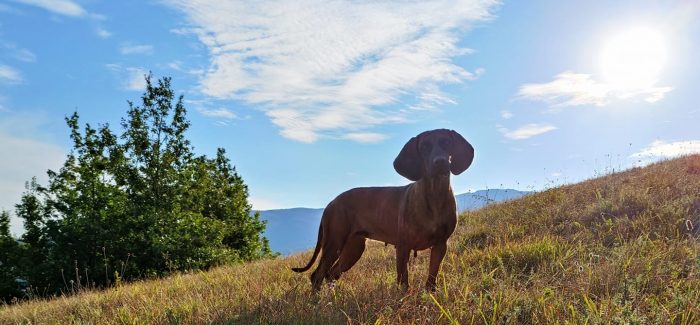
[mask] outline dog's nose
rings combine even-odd
[[[444,166],[448,165],[448,161],[446,157],[437,157],[433,159],[433,164],[436,166]]]

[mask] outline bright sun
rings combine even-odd
[[[664,36],[657,30],[646,27],[636,27],[612,35],[605,45],[601,54],[601,67],[603,75],[607,82],[617,89],[638,89],[650,86],[657,82],[658,77],[666,61],[666,50]]]

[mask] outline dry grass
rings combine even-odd
[[[404,293],[395,287],[394,248],[373,243],[358,264],[333,287],[325,287],[318,297],[311,295],[308,277],[290,272],[290,267],[304,265],[310,253],[274,260],[218,268],[211,271],[178,275],[162,280],[145,281],[103,291],[0,307],[0,323],[269,323],[459,323],[495,324],[610,323],[660,323],[691,324],[700,322],[700,244],[700,156],[690,156],[535,194],[516,201],[495,205],[463,215],[443,265],[437,292],[431,295],[420,290],[426,274],[428,252],[422,252],[410,265],[412,292]]]

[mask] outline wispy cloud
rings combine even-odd
[[[31,51],[25,48],[23,48],[12,42],[0,41],[0,48],[2,48],[5,55],[4,56],[24,62],[28,62],[30,63],[36,61],[36,55]]]
[[[442,92],[438,87],[432,87],[432,89],[426,89],[422,90],[420,94],[417,95],[417,102],[414,104],[407,107],[411,110],[422,111],[435,111],[439,109],[439,107],[448,104],[456,104],[456,101],[451,98],[447,95]],[[474,79],[474,77],[469,79]]]
[[[0,81],[5,81],[3,82],[14,84],[20,83],[24,80],[20,72],[14,68],[9,66],[0,64]]]
[[[154,49],[152,45],[145,44],[137,45],[129,44],[125,44],[120,47],[120,52],[122,55],[143,54],[149,54],[147,55],[153,54]]]
[[[514,115],[511,111],[507,110],[503,110],[500,112],[500,116],[504,119],[509,119],[513,117]]]
[[[498,127],[499,131],[508,139],[519,140],[526,139],[552,131],[557,129],[557,127],[547,124],[539,124],[533,123],[531,124],[527,124],[523,126],[513,130],[503,127]]]
[[[379,133],[367,132],[349,132],[343,136],[343,138],[354,141],[364,143],[372,143],[379,142],[387,138],[385,135]]]
[[[25,62],[35,62],[36,60],[36,56],[34,53],[27,49],[23,48],[19,48],[15,51],[14,55],[16,59]]]
[[[659,87],[655,86],[637,87],[622,87],[594,80],[591,75],[571,72],[567,71],[555,76],[553,80],[547,83],[533,84],[525,84],[520,87],[517,95],[522,98],[546,102],[555,107],[575,106],[584,105],[591,105],[602,107],[617,101],[629,99],[641,99],[650,103],[656,102],[664,98],[665,94],[671,91],[673,87]]]
[[[97,27],[95,30],[96,35],[101,38],[104,39],[106,39],[112,36],[112,33],[107,30],[106,29],[101,27]]]
[[[166,64],[167,67],[173,70],[178,71],[183,71],[183,66],[182,68],[183,63],[181,61],[177,60],[176,60]]]
[[[631,155],[630,158],[636,159],[639,164],[644,164],[665,158],[672,158],[684,155],[695,154],[700,153],[700,140],[693,140],[672,142],[668,142],[657,140],[652,143],[638,152]]]
[[[470,53],[469,49],[460,47],[460,38],[473,23],[489,19],[497,1],[487,0],[448,0],[425,2],[376,1],[356,3],[313,0],[291,1],[262,1],[166,0],[185,14],[193,27],[176,31],[194,33],[210,52],[211,66],[201,79],[201,89],[204,94],[218,98],[239,100],[262,108],[284,137],[303,142],[312,142],[332,134],[358,132],[381,124],[405,121],[403,114],[410,114],[410,110],[401,111],[390,104],[403,104],[425,109],[452,102],[438,91],[442,84],[461,82],[475,78],[479,72],[471,72],[453,63],[453,58]]]
[[[145,90],[146,86],[145,76],[148,72],[141,68],[130,68],[132,67],[126,69],[128,73],[128,78],[126,82],[126,89],[128,90],[141,91]]]
[[[13,0],[16,2],[22,3],[39,7],[57,14],[74,17],[82,17],[87,15],[87,11],[82,7],[74,1],[66,0]]]
[[[107,69],[113,72],[117,77],[121,79],[123,89],[128,90],[141,91],[145,90],[146,84],[145,77],[148,73],[145,69],[138,67],[124,67],[119,64],[111,63],[105,65]]]
[[[198,111],[203,115],[209,117],[219,118],[227,120],[232,120],[237,118],[237,116],[234,112],[227,108],[207,109],[200,108],[196,110]]]

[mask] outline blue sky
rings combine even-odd
[[[700,77],[700,6],[690,1],[504,1],[441,0],[437,1],[374,1],[366,2],[165,0],[161,1],[13,0],[0,3],[0,169],[0,209],[12,209],[23,191],[24,182],[34,176],[45,182],[45,170],[59,168],[69,148],[68,133],[62,118],[77,109],[83,122],[117,125],[127,109],[126,100],[138,101],[143,89],[143,73],[172,77],[175,91],[184,94],[192,123],[190,136],[198,154],[214,154],[217,147],[224,147],[249,187],[254,208],[322,207],[338,193],[356,186],[397,185],[408,183],[391,168],[394,157],[408,138],[431,128],[449,128],[458,131],[474,145],[477,156],[470,170],[452,179],[455,193],[488,188],[537,190],[668,157],[700,151],[698,88]]]

